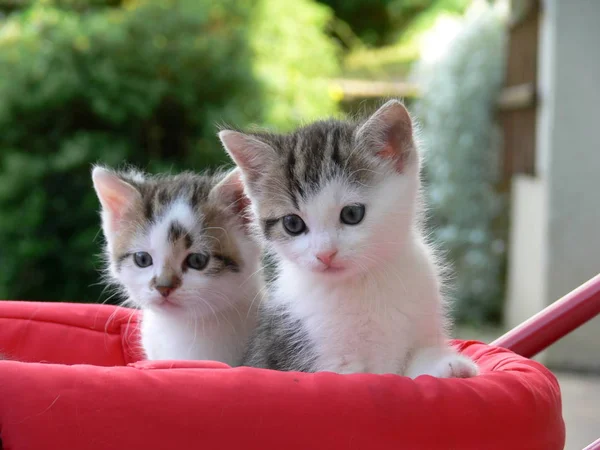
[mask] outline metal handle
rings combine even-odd
[[[580,326],[592,319],[600,313],[600,274],[590,280],[551,305],[494,341],[491,345],[506,348],[529,359]]]

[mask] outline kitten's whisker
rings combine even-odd
[[[197,337],[197,330],[198,318],[190,315],[190,319],[193,323],[193,335],[188,350],[190,354],[194,353],[192,351],[195,345]]]
[[[217,297],[224,302],[227,306],[235,311],[241,319],[241,314],[235,305],[235,303],[230,300],[228,296],[221,292],[206,288],[202,288],[203,291],[209,294],[213,295]],[[197,297],[209,308],[214,316],[218,319],[218,314],[230,325],[234,333],[236,332],[236,328],[229,320],[225,314],[225,310],[220,310],[218,311],[213,308],[212,305],[201,296]]]
[[[235,311],[240,319],[241,321],[241,313],[238,308],[236,302],[232,301],[229,297],[222,292],[214,290],[207,288],[201,288],[201,290],[209,294],[213,295],[217,297],[224,303],[225,303],[226,307]],[[226,312],[223,310],[220,311],[224,314]]]
[[[359,168],[361,169],[357,169],[351,172],[350,172],[349,176],[351,176],[355,174],[356,173],[365,172],[369,172],[378,175],[382,175],[383,173],[383,172],[372,170],[374,169],[364,168]]]
[[[138,311],[133,309],[129,315],[125,330],[125,334],[127,337],[127,339],[131,338],[131,334],[129,332],[129,328],[131,324],[131,322],[134,316],[138,314]]]
[[[363,254],[363,258],[368,258],[373,262],[387,274],[387,276],[392,276],[397,279],[400,283],[405,294],[409,293],[399,273],[393,272],[389,272],[389,271],[386,267],[386,261],[380,258],[374,257],[370,258]]]
[[[225,235],[229,243],[231,242],[228,231],[225,228],[221,227],[207,227],[203,230],[207,231],[212,230],[218,230],[222,231]]]
[[[121,290],[117,287],[112,287],[108,286],[101,292],[100,296],[104,295],[105,291],[109,289],[113,289],[114,291],[99,304],[105,304],[121,293]]]
[[[264,295],[265,291],[267,291],[268,287],[267,285],[262,286],[251,301],[250,304],[246,318],[247,321],[252,310],[255,302],[257,298],[260,298],[257,308],[260,309],[260,306],[267,296],[268,295]]]
[[[116,315],[117,313],[117,309],[115,309],[109,316],[106,321],[104,329],[104,332],[107,336],[108,332],[108,328],[110,324]]]
[[[217,241],[219,248],[219,252],[223,253],[223,249],[222,244],[219,238],[218,238],[214,236],[206,235],[202,237],[213,239]]]
[[[244,201],[244,199],[243,197],[235,200],[228,205],[227,204],[226,209],[230,209],[231,207],[235,206],[239,203]]]
[[[200,296],[201,297],[198,297],[203,303],[205,305],[209,308],[212,314],[215,318],[217,322],[217,326],[220,326],[219,319],[217,314],[215,310],[210,303],[205,300]]]
[[[258,269],[249,276],[240,284],[240,288],[256,275],[264,271],[265,269],[265,267],[261,265]]]
[[[205,336],[206,336],[206,330],[205,326],[204,315],[201,315],[200,318],[202,326],[202,335]]]

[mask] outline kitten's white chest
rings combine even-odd
[[[403,373],[409,350],[414,342],[411,338],[414,334],[409,312],[401,310],[401,302],[389,302],[394,296],[385,289],[372,291],[365,295],[362,289],[345,289],[333,290],[317,285],[311,288],[303,288],[300,299],[296,291],[295,298],[289,303],[293,315],[301,319],[315,348],[317,371],[331,371],[339,373],[355,373],[359,372],[380,373]],[[293,295],[294,287],[290,289],[286,288],[288,298]],[[283,280],[281,286],[291,286]]]
[[[407,330],[409,325],[400,317],[385,317],[382,311],[377,312],[359,308],[353,310],[348,308],[339,312],[329,324],[327,320],[308,320],[309,327],[319,347],[318,370],[327,370],[342,373],[355,373],[359,372],[380,373],[402,373],[405,364],[404,357],[407,353],[406,333],[401,330]]]
[[[142,343],[148,359],[153,360],[167,359],[172,360],[207,360],[223,362],[232,366],[240,365],[247,340],[255,322],[254,317],[250,317],[241,321],[239,313],[234,317],[226,318],[229,322],[217,322],[213,317],[197,318],[171,316],[164,314],[159,314],[147,309],[143,314],[141,329],[141,335]]]

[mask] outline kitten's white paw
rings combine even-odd
[[[458,354],[451,354],[444,357],[437,362],[430,374],[433,376],[440,378],[470,378],[478,375],[479,371],[478,367],[473,361],[466,357]]]
[[[450,348],[434,348],[421,349],[416,354],[404,375],[415,378],[421,375],[428,375],[440,378],[469,378],[478,375],[479,371],[478,367],[472,360],[465,356],[459,354]]]

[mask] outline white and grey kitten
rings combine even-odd
[[[224,175],[213,176],[184,173],[176,175],[152,176],[133,171],[117,172],[96,166],[92,175],[94,186],[102,206],[102,224],[105,237],[110,277],[125,291],[129,302],[142,309],[141,340],[148,359],[187,359],[220,361],[232,365],[239,365],[249,337],[256,325],[256,309],[251,305],[263,286],[259,276],[253,276],[260,268],[260,249],[247,233],[242,210],[247,203],[238,169]]]
[[[255,219],[269,251],[276,256],[278,271],[269,298],[261,306],[259,325],[244,361],[245,365],[282,370],[386,373],[402,374],[413,377],[424,374],[442,377],[470,377],[478,372],[475,364],[448,346],[445,328],[444,298],[441,293],[441,276],[437,261],[424,237],[420,224],[423,202],[420,197],[420,157],[413,135],[412,121],[405,107],[399,101],[389,101],[365,121],[359,123],[331,120],[317,122],[286,135],[221,131],[219,135],[225,147],[242,171],[247,194],[250,198]]]

